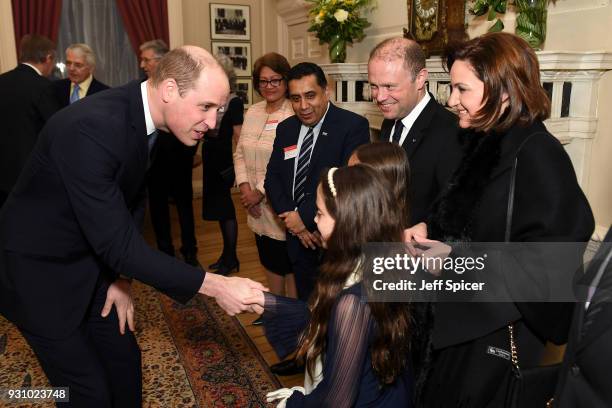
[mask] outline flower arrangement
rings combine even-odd
[[[360,16],[360,12],[369,8],[372,0],[309,0],[313,5],[309,12],[311,20],[311,25],[307,31],[314,32],[320,43],[329,43],[329,50],[331,63],[344,62],[346,58],[346,44],[362,40],[365,36],[364,29],[370,25],[366,18]]]

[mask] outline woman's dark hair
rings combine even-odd
[[[515,124],[526,126],[537,120],[546,120],[550,114],[550,99],[540,83],[539,63],[536,55],[527,42],[516,35],[500,32],[482,35],[466,42],[456,43],[447,48],[445,54],[446,65],[449,71],[456,60],[467,61],[471,66],[475,74],[484,84],[483,105],[479,112],[478,117],[472,120],[472,126],[475,130],[486,132],[491,131],[504,132]],[[508,105],[507,109],[502,109],[502,97],[504,92],[508,95]]]
[[[254,88],[257,93],[261,95],[258,85],[262,68],[267,67],[281,76],[287,82],[288,75],[291,68],[290,64],[284,56],[274,52],[270,52],[260,57],[255,61],[252,75]]]
[[[293,66],[289,72],[287,82],[300,79],[306,76],[313,75],[315,76],[317,84],[322,88],[326,88],[327,82],[325,75],[321,67],[314,63],[308,62],[303,62]]]
[[[393,194],[385,181],[380,179],[380,174],[370,167],[358,164],[354,166],[339,168],[333,175],[333,183],[335,187],[336,195],[332,194],[328,180],[328,172],[324,172],[321,176],[318,193],[323,195],[326,209],[335,221],[335,226],[327,241],[327,249],[324,261],[320,268],[315,290],[310,300],[312,315],[310,322],[301,339],[297,355],[298,359],[306,358],[306,366],[312,376],[317,356],[324,354],[327,346],[326,337],[333,307],[349,276],[355,271],[364,255],[364,245],[370,242],[402,242],[403,229],[398,220],[400,213]],[[410,344],[410,305],[405,303],[381,302],[370,302],[369,307],[376,326],[377,334],[370,348],[373,369],[382,385],[393,383],[406,367]]]
[[[359,146],[353,153],[357,158],[361,164],[369,166],[383,175],[388,182],[400,211],[402,227],[407,229],[410,225],[410,201],[409,197],[410,185],[410,169],[408,159],[405,150],[397,144],[388,142],[376,142]]]

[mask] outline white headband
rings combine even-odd
[[[333,197],[335,198],[337,196],[337,192],[333,179],[333,175],[338,169],[337,167],[333,167],[329,169],[327,177],[328,184]]]

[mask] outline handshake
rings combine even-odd
[[[198,293],[213,297],[222,309],[231,316],[245,312],[254,312],[259,314],[263,314],[264,298],[264,292],[269,290],[261,284],[250,279],[237,277],[227,277],[213,273],[207,272],[201,287]]]

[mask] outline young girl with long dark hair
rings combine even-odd
[[[279,407],[323,406],[328,407],[358,407],[365,406],[388,407],[411,407],[413,383],[409,366],[410,339],[412,322],[409,303],[366,303],[362,297],[362,283],[365,245],[371,242],[402,242],[403,228],[399,222],[403,209],[397,205],[393,191],[376,170],[364,165],[356,165],[351,167],[332,169],[322,175],[317,191],[317,214],[315,220],[326,249],[324,262],[321,266],[316,288],[308,304],[266,293],[258,300],[265,310],[263,316],[266,335],[281,358],[297,349],[297,358],[305,360],[306,366],[305,386],[278,390],[268,395],[269,401],[280,400]]]

